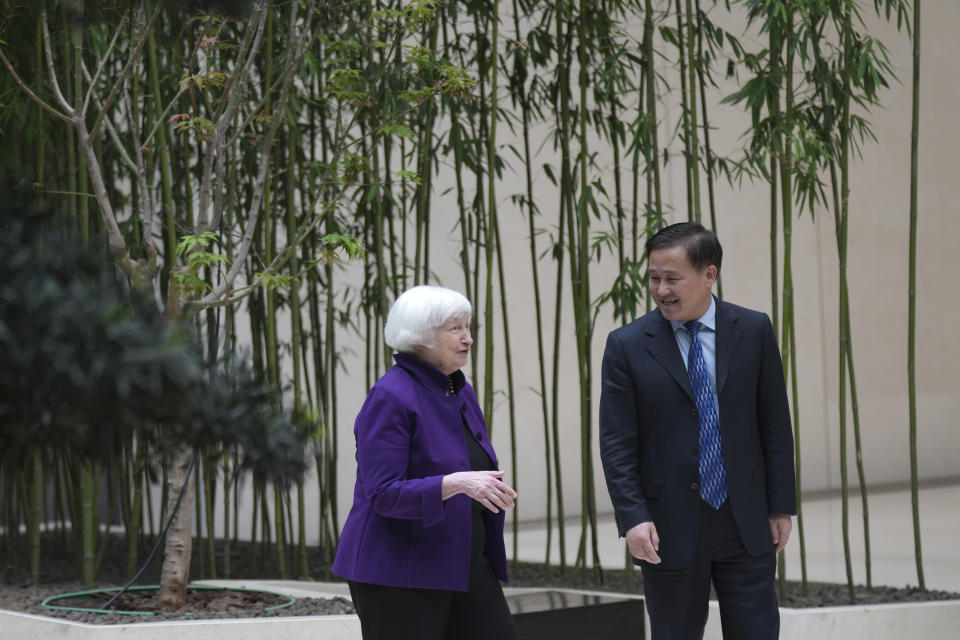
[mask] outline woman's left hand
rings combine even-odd
[[[480,471],[458,472],[446,475],[442,481],[442,492],[444,500],[458,494],[463,493],[475,500],[494,513],[514,507],[517,492],[500,479],[505,473],[501,471]]]

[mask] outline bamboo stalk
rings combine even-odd
[[[655,69],[653,43],[654,33],[653,12],[651,0],[646,0],[644,26],[645,59],[647,63],[645,68],[647,92],[646,97],[646,105],[650,120],[649,130],[651,155],[650,164],[653,170],[653,185],[655,197],[655,212],[656,217],[662,217],[663,211],[659,159],[657,107],[656,73]]]
[[[918,479],[917,430],[916,355],[916,287],[917,263],[918,191],[919,177],[918,162],[921,35],[921,0],[914,0],[913,23],[913,38],[911,144],[910,183],[908,296],[908,352],[907,363],[908,383],[911,498],[915,558],[919,589],[926,590],[923,568],[920,523]]]
[[[542,305],[539,277],[538,254],[534,218],[538,211],[535,203],[532,171],[533,159],[530,142],[530,107],[525,83],[522,79],[518,84],[517,91],[521,108],[525,186],[528,229],[528,236],[534,297],[535,323],[537,338],[538,371],[540,384],[538,392],[540,400],[545,451],[546,491],[546,521],[547,537],[544,552],[545,558],[544,563],[548,568],[551,563],[551,555],[553,528],[552,508],[553,496],[553,486],[550,433],[545,364],[546,356],[544,348]],[[513,0],[514,31],[517,43],[522,41],[519,20],[520,9],[517,0]],[[524,70],[528,63],[524,48],[518,46],[517,55],[517,65]],[[562,529],[562,521],[558,524]]]
[[[704,27],[701,17],[702,13],[700,0],[696,0],[697,16],[697,25],[696,29],[698,54],[697,59],[697,73],[699,82],[704,136],[704,149],[708,195],[708,202],[710,218],[710,227],[715,233],[719,233],[717,222],[714,186],[714,174],[715,160],[710,140],[710,127],[709,122],[706,83],[704,69],[707,65],[703,50],[703,35]],[[717,297],[723,300],[722,274],[717,273]]]
[[[142,532],[144,489],[144,480],[146,473],[147,448],[143,439],[137,439],[134,465],[132,469],[133,493],[133,499],[127,528],[128,548],[127,577],[132,578],[136,573],[139,560],[139,542]]]
[[[692,186],[693,219],[699,223],[702,219],[699,171],[699,147],[696,74],[702,63],[695,54],[695,41],[700,30],[692,8],[691,0],[685,0],[687,35],[686,43],[687,47],[687,65],[689,73],[689,77],[687,82],[689,94],[687,104],[689,108],[689,128],[686,135],[690,138],[689,148],[691,155],[687,160],[689,168],[689,176]]]
[[[39,451],[34,451],[28,455],[30,462],[28,468],[30,473],[29,478],[29,502],[27,506],[28,512],[26,519],[29,551],[31,580],[33,585],[38,586],[40,579],[41,539],[40,525],[41,521],[45,483],[41,456]]]
[[[690,102],[688,95],[688,62],[684,34],[683,8],[680,0],[675,0],[675,8],[677,19],[677,39],[678,59],[680,66],[681,92],[681,138],[684,144],[686,207],[688,220],[696,221],[696,210],[694,196],[694,182],[692,178],[693,157],[695,152],[692,147],[691,136],[692,132]]]
[[[587,19],[591,10],[589,0],[580,0],[577,24],[580,101],[579,138],[580,199],[575,209],[577,217],[577,245],[571,244],[571,265],[577,262],[577,269],[572,275],[574,310],[575,315],[579,366],[582,473],[581,478],[582,504],[582,518],[581,549],[583,553],[583,567],[586,567],[586,542],[590,534],[594,583],[601,584],[603,579],[597,544],[597,517],[593,476],[592,433],[592,382],[590,341],[592,336],[590,308],[589,260],[590,207],[594,196],[588,181],[589,148],[588,144],[586,111],[588,102]]]

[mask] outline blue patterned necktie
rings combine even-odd
[[[714,402],[714,398],[699,336],[699,332],[703,325],[698,321],[691,321],[684,324],[692,338],[688,354],[687,365],[688,374],[694,394],[699,418],[699,453],[700,497],[715,509],[719,508],[727,498],[727,483],[721,448],[721,439],[718,423],[718,417]]]

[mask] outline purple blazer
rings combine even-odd
[[[498,465],[476,395],[460,370],[453,374],[455,394],[447,396],[448,376],[412,355],[395,354],[395,365],[371,388],[355,422],[357,473],[353,504],[343,528],[332,571],[347,580],[391,586],[467,591],[469,582],[471,519],[471,499],[464,493],[442,500],[442,476],[470,468],[463,421],[490,458]],[[507,581],[506,560],[503,538],[504,513],[483,512],[486,532],[485,551],[499,579]]]

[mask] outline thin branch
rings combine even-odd
[[[147,274],[152,278],[157,266],[157,248],[153,240],[156,217],[155,209],[153,205],[152,191],[148,188],[146,164],[144,158],[143,147],[137,143],[141,135],[140,121],[132,107],[135,101],[139,102],[139,93],[142,89],[138,81],[142,74],[142,59],[138,58],[136,63],[136,68],[139,72],[133,75],[133,94],[126,93],[128,101],[126,107],[127,117],[134,144],[134,151],[136,159],[136,176],[140,198],[140,215],[142,222],[142,245],[147,256]],[[135,27],[142,27],[146,20],[143,4],[139,4],[135,9]],[[145,27],[143,33],[148,33]]]
[[[224,152],[224,142],[231,120],[239,102],[239,92],[231,92],[222,111],[215,117],[216,127],[214,134],[206,149],[203,173],[201,179],[197,220],[198,231],[211,230],[218,225],[207,222],[211,201],[213,174],[216,155]],[[265,0],[261,0],[254,11],[259,21],[246,31],[241,49],[248,47],[246,60],[237,66],[227,86],[233,82],[233,78],[244,77],[249,73],[255,59],[254,52],[258,50],[264,29],[268,7]]]
[[[273,140],[280,125],[292,85],[293,73],[287,75],[279,98],[273,112],[271,124],[262,141],[259,166],[254,194],[248,209],[248,223],[240,247],[235,255],[233,264],[221,283],[215,290],[202,299],[200,303],[209,303],[223,296],[232,286],[241,270],[245,268],[245,262],[251,248],[260,212],[264,186],[269,165]],[[291,23],[296,22],[296,10],[295,8]]]
[[[123,144],[118,132],[110,119],[105,120],[108,133],[114,143],[122,161],[131,171],[136,172],[138,169],[136,164]],[[81,68],[85,79],[90,83],[92,79],[88,69],[85,63],[81,60]],[[98,108],[102,108],[102,104],[97,97],[93,97],[94,102]]]
[[[181,87],[177,92],[164,110],[159,116],[149,133],[140,144],[143,146],[149,146],[150,142],[160,126],[163,125],[166,119],[167,115],[185,91],[185,89]]]
[[[46,7],[46,3],[44,2],[41,9],[41,24],[43,35],[43,42],[48,71],[53,89],[58,102],[67,113],[71,123],[75,123],[77,115],[75,110],[65,98],[59,85],[56,73],[52,51],[50,44],[51,40],[47,18]]]
[[[163,6],[163,3],[158,3],[153,15],[143,32],[141,38],[126,64],[117,79],[107,99],[90,132],[91,139],[95,139],[101,122],[112,103],[120,87],[125,80],[135,61],[139,56],[151,30],[155,21],[158,17]]]
[[[73,122],[78,133],[79,143],[87,161],[89,175],[106,230],[110,252],[119,267],[139,286],[145,285],[144,274],[140,266],[130,257],[128,248],[124,237],[120,229],[105,186],[99,160],[93,147],[92,139],[80,114]]]
[[[76,196],[88,198],[96,200],[95,194],[72,191],[58,190],[45,189],[41,189],[40,192],[46,194],[59,195]]]
[[[42,108],[58,118],[69,124],[73,123],[72,119],[67,115],[62,113],[53,107],[49,105],[36,95],[22,80],[16,72],[4,54],[0,49],[0,59],[10,73],[14,80],[24,93]]]
[[[95,83],[99,80],[101,73],[105,67],[111,52],[114,48],[119,37],[125,26],[126,20],[126,15],[124,15],[106,51],[102,57],[92,78],[89,77],[89,72],[87,72],[89,89],[81,109],[82,113],[85,114],[89,105],[90,101],[93,97],[95,92]]]

